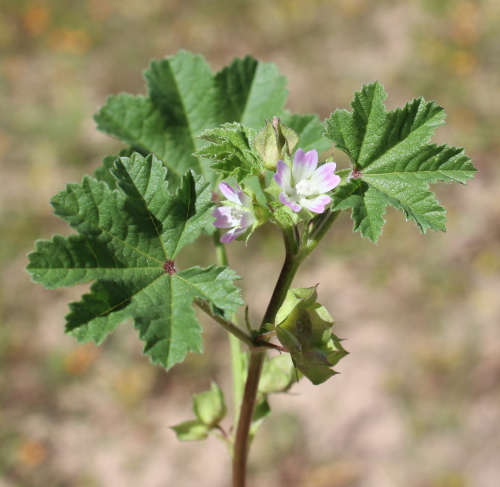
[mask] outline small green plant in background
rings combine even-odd
[[[28,266],[32,279],[50,289],[93,281],[90,291],[72,305],[66,319],[66,332],[81,342],[101,343],[121,323],[131,317],[151,361],[167,369],[183,361],[188,352],[202,353],[201,329],[194,310],[198,307],[228,332],[232,356],[234,429],[222,426],[227,410],[223,392],[217,384],[193,397],[193,417],[173,428],[180,440],[202,440],[213,432],[226,442],[233,459],[233,487],[244,487],[249,444],[259,425],[270,412],[268,395],[288,391],[301,377],[319,385],[336,374],[333,368],[347,353],[340,340],[332,331],[333,317],[318,301],[316,286],[292,288],[293,279],[302,262],[326,235],[342,210],[350,210],[355,230],[376,243],[382,231],[387,205],[399,209],[425,233],[428,229],[445,231],[445,213],[428,186],[439,181],[465,183],[476,171],[462,149],[429,143],[436,128],[444,123],[444,109],[420,97],[391,112],[384,109],[385,91],[379,82],[367,85],[354,95],[351,111],[337,109],[322,124],[316,115],[292,114],[285,109],[286,81],[274,65],[259,62],[250,57],[238,59],[214,75],[202,57],[181,51],[175,56],[152,62],[145,74],[148,96],[112,95],[95,117],[99,129],[127,143],[121,154],[106,157],[92,176],[85,176],[80,184],[70,184],[52,199],[55,214],[66,221],[77,233],[37,242]],[[284,240],[285,259],[267,308],[258,324],[238,317],[244,303],[236,283],[239,277],[229,266],[224,246],[236,240],[246,241],[267,222],[278,227]],[[204,235],[214,236],[214,266],[179,268],[177,258],[182,249]],[[331,159],[321,157],[334,146],[346,153],[352,166],[339,170]]]

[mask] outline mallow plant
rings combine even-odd
[[[168,370],[192,352],[202,353],[202,337],[198,316],[204,313],[229,334],[233,380],[232,422],[227,420],[226,398],[217,383],[193,397],[193,412],[173,428],[179,440],[202,440],[213,434],[226,441],[233,464],[233,487],[244,487],[249,446],[260,424],[270,412],[269,395],[288,391],[298,379],[320,385],[335,375],[334,366],[348,353],[332,329],[334,321],[329,311],[319,302],[316,282],[305,288],[292,288],[293,279],[303,261],[313,252],[343,211],[349,210],[357,232],[375,243],[381,235],[387,205],[397,208],[422,231],[445,230],[445,211],[429,188],[430,182],[466,182],[476,171],[462,149],[429,143],[437,127],[444,123],[444,109],[420,97],[390,112],[383,106],[387,94],[379,82],[368,84],[355,93],[350,110],[337,109],[322,123],[316,115],[291,113],[284,108],[287,95],[286,81],[273,64],[261,63],[250,57],[236,60],[214,75],[203,57],[182,51],[171,57],[153,61],[145,73],[147,96],[111,95],[95,116],[98,129],[125,142],[121,154],[107,156],[92,176],[84,176],[80,183],[68,185],[51,200],[54,212],[76,231],[69,236],[37,241],[27,266],[33,280],[49,289],[92,282],[89,292],[70,305],[65,330],[80,342],[102,343],[121,323],[132,320],[151,363]],[[284,262],[267,306],[258,322],[251,321],[236,281],[240,278],[228,264],[225,245],[243,245],[267,224],[274,225],[284,242]],[[180,252],[201,237],[213,242],[214,265],[180,268],[176,259]],[[349,167],[339,168],[333,160],[340,150],[348,156]]]

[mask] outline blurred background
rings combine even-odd
[[[435,140],[465,147],[480,172],[467,186],[434,186],[449,215],[448,233],[421,235],[414,224],[405,224],[401,213],[388,211],[386,228],[378,246],[359,238],[347,213],[296,277],[297,287],[320,283],[319,296],[337,320],[337,334],[345,338],[350,355],[338,366],[342,373],[317,389],[303,380],[290,394],[271,397],[274,414],[261,429],[251,451],[250,486],[325,487],[492,487],[500,485],[500,165],[497,158],[500,151],[500,2],[496,0],[273,0],[148,0],[0,0],[0,487],[229,486],[230,467],[225,448],[215,437],[201,443],[179,443],[168,426],[191,417],[191,394],[207,389],[212,378],[224,386],[230,399],[229,352],[225,335],[211,322],[204,323],[204,356],[193,355],[167,374],[141,356],[141,345],[130,323],[124,324],[102,347],[80,346],[62,333],[68,302],[78,299],[85,287],[47,291],[31,282],[24,268],[34,240],[70,230],[52,215],[49,199],[69,181],[77,181],[122,145],[96,131],[92,116],[110,93],[145,91],[141,74],[150,60],[174,53],[180,48],[202,53],[215,70],[245,54],[276,63],[289,81],[289,110],[318,113],[323,119],[336,107],[346,107],[362,83],[378,79],[386,86],[390,109],[420,94],[446,107],[449,124],[440,130]],[[248,249],[241,242],[230,245],[230,261],[244,278],[242,284],[255,317],[262,313],[280,265],[281,247],[274,230],[265,228],[251,239]],[[202,243],[192,249],[189,259],[206,261]]]

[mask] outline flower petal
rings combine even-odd
[[[222,235],[221,240],[220,238],[221,243],[227,243],[231,242],[239,236],[244,233],[246,229],[240,227],[236,227]]]
[[[240,226],[245,229],[251,226],[255,221],[255,217],[253,213],[249,212],[245,212],[241,217],[240,222]]]
[[[290,168],[286,163],[281,160],[279,160],[277,164],[277,170],[274,176],[276,183],[285,191],[291,191],[290,181],[291,179],[291,173]]]
[[[301,210],[301,206],[295,202],[292,201],[285,193],[281,192],[279,196],[280,202],[287,206],[293,211],[297,213]]]
[[[241,204],[241,202],[239,196],[238,191],[233,188],[227,183],[223,181],[219,185],[219,189],[226,199],[235,203],[240,204]],[[238,189],[240,189],[239,186]]]
[[[326,195],[322,195],[312,199],[308,199],[304,198],[300,200],[301,204],[310,211],[316,213],[323,213],[325,210],[325,206],[331,202],[331,198]]]
[[[250,208],[251,206],[251,198],[239,188],[239,186],[238,185],[239,190],[237,194],[241,205],[247,208]]]
[[[293,175],[295,183],[299,182],[304,179],[306,179],[313,173],[317,166],[318,160],[318,154],[315,149],[311,150],[306,153],[301,149],[298,149],[295,154],[293,164]]]
[[[231,208],[223,206],[216,208],[212,211],[212,215],[217,219],[213,223],[214,226],[218,228],[229,228],[233,225],[231,221]]]
[[[335,174],[336,164],[337,163],[331,162],[322,165],[314,171],[310,179],[311,182],[317,190],[317,193],[325,193],[331,190],[337,186],[341,181],[341,177]]]

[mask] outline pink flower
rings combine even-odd
[[[219,189],[228,201],[223,202],[223,205],[213,210],[212,214],[216,219],[213,225],[218,228],[230,228],[230,230],[223,235],[220,240],[223,243],[229,243],[239,236],[243,234],[254,224],[255,220],[250,197],[246,195],[237,184],[235,189],[225,182],[219,183]]]
[[[280,201],[295,212],[299,212],[303,208],[315,213],[324,213],[326,205],[331,202],[331,198],[325,194],[340,184],[341,178],[335,174],[336,164],[333,162],[326,163],[318,167],[318,154],[316,150],[311,150],[306,153],[301,149],[298,149],[295,154],[291,170],[287,164],[280,160],[277,165],[277,170],[274,176],[276,182],[282,190],[279,196]]]

